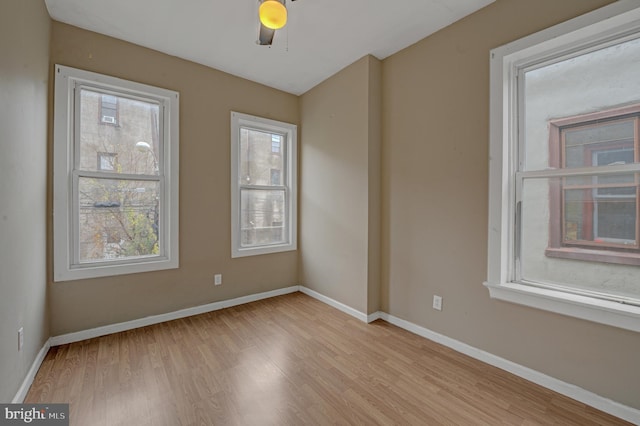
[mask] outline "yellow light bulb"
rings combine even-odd
[[[266,0],[259,6],[259,17],[262,24],[266,27],[270,29],[276,30],[284,27],[287,21],[287,9],[279,0]]]

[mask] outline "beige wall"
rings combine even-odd
[[[38,353],[49,336],[46,277],[46,205],[48,65],[50,30],[50,19],[42,0],[3,0],[0,4],[0,222],[0,403],[11,402]],[[18,330],[24,327],[24,348],[18,353]]]
[[[382,309],[389,313],[504,358],[633,407],[640,408],[640,369],[638,365],[640,339],[636,333],[490,299],[482,283],[486,279],[487,237],[489,82],[489,50],[506,43],[606,4],[607,0],[498,0],[497,2],[383,61],[383,234]],[[443,295],[443,312],[430,308],[433,294]]]
[[[377,296],[368,297],[369,285],[379,295],[379,267],[368,260],[377,258],[379,228],[379,197],[380,127],[370,119],[379,116],[380,98],[380,64],[378,60],[367,55],[301,96],[302,143],[300,161],[300,283],[324,295],[337,300],[363,313],[378,310]]]
[[[52,336],[135,319],[208,303],[281,288],[297,284],[297,253],[292,252],[231,259],[230,209],[230,110],[298,124],[298,97],[202,66],[128,43],[60,23],[53,22],[51,45],[51,64],[61,64],[180,91],[180,268],[176,270],[76,281],[51,283]],[[212,278],[215,273],[223,273],[223,285],[214,287]]]

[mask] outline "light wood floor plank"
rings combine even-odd
[[[71,425],[85,426],[142,425],[406,425],[623,425],[628,423],[382,321],[365,324],[300,292],[245,305],[52,348],[44,360],[25,401],[29,403],[69,402]]]

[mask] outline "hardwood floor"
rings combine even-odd
[[[37,375],[25,401],[29,403],[69,402],[71,425],[273,425],[334,424],[389,425],[393,424],[434,425],[619,425],[628,423],[488,365],[381,321],[365,324],[301,293],[295,293],[258,302],[71,344],[51,348]]]

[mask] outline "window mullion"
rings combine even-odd
[[[596,175],[610,175],[630,173],[640,173],[640,163],[635,163],[631,164],[598,166],[569,168],[540,170],[515,172],[516,178],[520,177],[527,178],[543,178],[566,177],[574,177]]]
[[[77,170],[73,172],[81,177],[101,179],[126,180],[153,181],[159,182],[163,180],[163,176],[155,175],[132,174],[122,173],[98,172],[81,170]]]
[[[248,190],[286,190],[287,188],[286,186],[282,185],[252,185],[242,184],[238,187],[243,190],[247,189]]]

